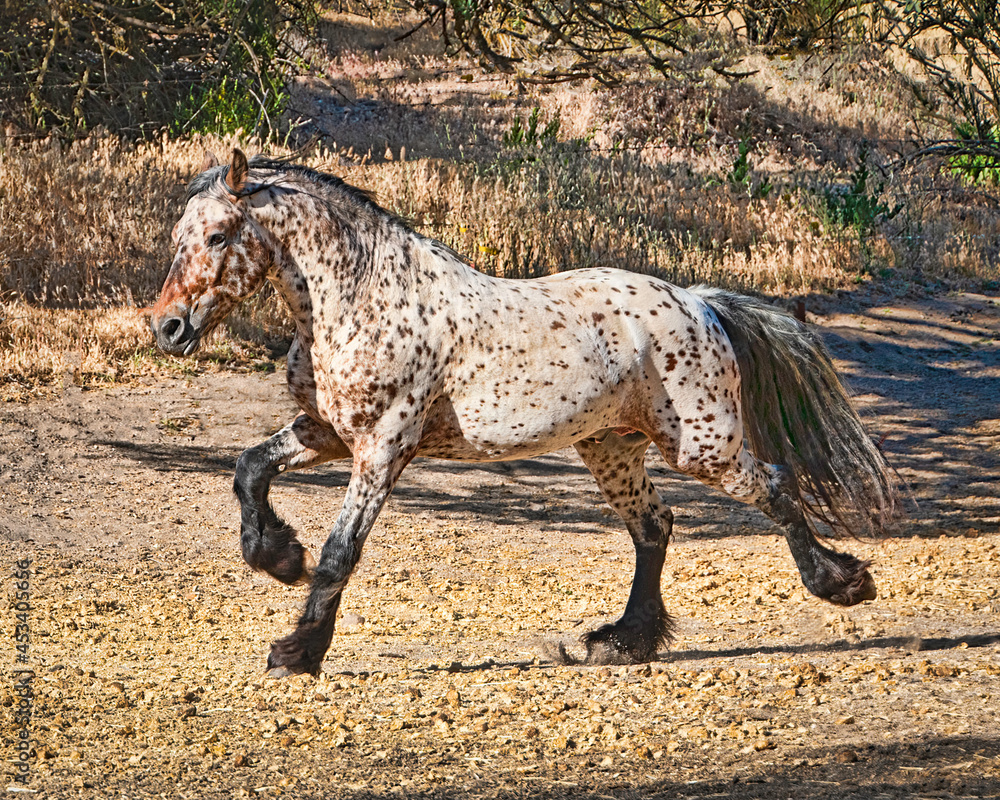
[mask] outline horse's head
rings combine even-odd
[[[174,227],[172,234],[175,256],[157,302],[152,311],[151,324],[158,346],[168,354],[190,355],[197,350],[203,337],[212,331],[240,301],[250,296],[261,286],[272,263],[273,252],[262,231],[248,214],[245,186],[249,169],[248,161],[240,150],[234,149],[231,164],[220,166],[213,154],[207,152],[202,173],[193,182],[184,214]]]

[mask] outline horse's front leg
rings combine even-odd
[[[352,475],[341,511],[330,535],[323,548],[320,561],[313,573],[310,592],[305,609],[292,634],[273,643],[268,660],[268,668],[273,678],[302,673],[318,674],[324,657],[332,639],[342,592],[360,557],[363,545],[397,478],[416,450],[415,444],[400,444],[394,439],[382,438],[373,442],[355,440]]]
[[[262,570],[283,583],[292,584],[308,581],[314,563],[308,552],[298,540],[295,530],[277,516],[268,499],[271,481],[282,471],[306,468],[335,459],[350,458],[351,452],[333,430],[318,423],[306,415],[301,415],[292,423],[261,444],[243,451],[237,462],[234,484],[234,491],[241,505],[241,543],[244,560],[255,570]]]

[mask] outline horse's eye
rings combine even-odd
[[[223,245],[225,243],[226,239],[225,235],[221,233],[215,233],[209,237],[208,241],[209,245],[215,247]]]

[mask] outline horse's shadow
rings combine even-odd
[[[988,647],[1000,643],[1000,632],[952,637],[886,636],[854,641],[844,639],[822,643],[815,642],[792,645],[766,645],[710,650],[695,649],[671,651],[657,655],[661,661],[667,663],[697,660],[724,660],[738,657],[764,655],[802,655],[888,649],[904,650],[911,653],[915,652],[948,650],[963,646],[974,648]]]
[[[624,526],[604,501],[593,478],[573,451],[563,451],[530,459],[501,462],[473,463],[417,458],[403,473],[390,498],[390,506],[401,512],[464,521],[487,518],[494,524],[515,526],[533,522],[543,530],[566,530],[580,533],[622,531]],[[681,512],[679,526],[697,527],[699,538],[728,536],[747,527],[740,516],[746,514],[749,508],[705,487],[693,479],[671,471],[654,455],[647,467],[664,501]],[[156,471],[173,472],[232,474],[241,449],[204,446],[191,442],[144,444],[126,440],[103,440],[97,443],[114,449]],[[311,493],[329,492],[333,505],[347,487],[351,472],[351,461],[339,461],[305,471],[283,474],[274,484],[273,498],[279,507],[283,489]],[[761,514],[757,515],[761,532],[771,530],[774,525]]]
[[[872,650],[900,650],[908,653],[952,650],[960,647],[985,648],[1000,643],[1000,632],[951,637],[885,636],[855,641],[843,639],[830,642],[813,642],[794,645],[765,645],[708,650],[704,649],[674,650],[658,653],[653,665],[674,664],[700,660],[729,661],[735,658],[768,655],[802,655],[867,651]],[[516,670],[520,672],[545,671],[569,665],[584,669],[600,669],[600,665],[572,664],[556,654],[560,644],[572,647],[575,642],[546,641],[542,648],[542,656],[534,660],[498,660],[490,658],[476,663],[463,663],[454,661],[446,665],[433,663],[426,666],[412,666],[409,671],[415,674],[430,675],[445,673],[454,674],[470,674]],[[379,657],[405,659],[406,655],[395,653],[379,653]],[[353,675],[358,674],[349,670],[335,672],[340,675]]]

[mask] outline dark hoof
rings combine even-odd
[[[267,675],[268,679],[274,679],[278,680],[290,677],[300,673],[295,673],[286,667],[282,666],[280,667],[276,667],[268,670]]]
[[[294,634],[272,643],[271,650],[267,662],[267,669],[270,677],[286,677],[296,674],[305,674],[318,675],[320,671],[323,653],[320,653],[318,658],[309,654],[302,645],[299,638]]]
[[[672,637],[673,622],[660,604],[653,608],[652,603],[648,613],[638,612],[633,616],[624,617],[613,624],[607,624],[581,637],[586,649],[586,655],[583,663],[590,665],[623,665],[645,663],[656,659],[658,649],[668,644]]]
[[[873,600],[878,596],[874,580],[868,570],[871,562],[861,560],[849,554],[825,550],[819,552],[822,557],[812,580],[806,582],[807,587],[815,596],[841,606],[852,606],[867,600]]]
[[[839,592],[831,595],[827,598],[831,603],[843,606],[852,606],[865,601],[877,599],[877,590],[874,580],[871,575],[866,569],[853,581]]]
[[[627,628],[618,623],[605,625],[585,635],[582,640],[586,648],[585,665],[623,665],[643,663],[655,659],[657,643],[643,640]]]
[[[613,625],[606,625],[582,637],[586,650],[586,655],[583,663],[590,665],[625,665],[645,662],[650,660],[655,653],[644,652],[628,647],[620,641]]]
[[[241,527],[241,540],[244,559],[253,570],[265,572],[286,585],[297,585],[310,582],[315,568],[315,560],[297,538],[293,528],[272,514],[269,520],[259,513],[249,525],[245,519]]]

